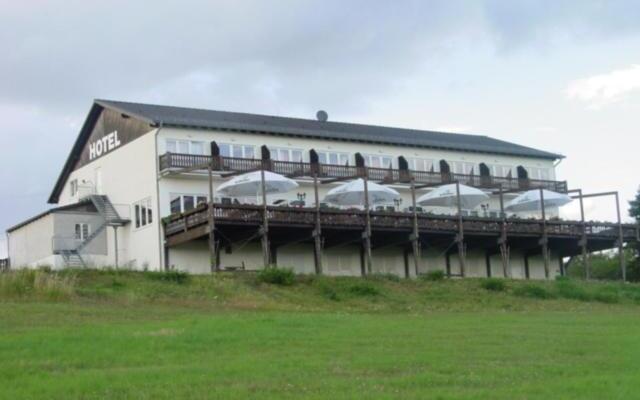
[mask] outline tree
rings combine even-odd
[[[640,281],[640,242],[636,242],[630,246],[634,251],[633,258],[629,266],[629,279],[635,281]],[[629,210],[629,215],[635,219],[636,223],[640,223],[640,187],[637,193],[635,199],[629,202],[630,207]]]

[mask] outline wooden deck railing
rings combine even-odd
[[[564,192],[568,190],[566,181],[556,181],[462,174],[425,171],[402,170],[388,168],[360,167],[344,165],[314,164],[302,162],[295,162],[225,157],[213,157],[213,169],[217,171],[251,171],[263,168],[287,176],[312,176],[316,172],[320,178],[340,178],[356,176],[368,176],[370,180],[385,182],[409,182],[410,177],[413,176],[417,185],[435,185],[458,181],[469,186],[480,187],[496,187],[501,185],[504,190],[526,190],[539,187],[558,192]],[[169,171],[173,169],[190,168],[207,165],[211,160],[212,156],[169,153],[160,156],[160,171]]]
[[[262,207],[257,205],[232,205],[214,204],[214,214],[216,222],[221,224],[250,225],[258,225],[262,223]],[[273,206],[267,206],[269,225],[313,228],[317,212],[312,208],[300,208]],[[321,209],[320,218],[322,227],[344,229],[364,228],[366,223],[366,213],[361,210],[343,210]],[[181,214],[176,214],[165,218],[165,235],[168,237],[208,223],[206,203],[197,208]],[[402,212],[375,212],[371,211],[371,223],[373,229],[402,229],[411,230],[413,222],[413,214]],[[449,215],[418,214],[419,230],[427,232],[439,232],[455,234],[458,229],[458,217]],[[464,232],[471,234],[488,234],[497,235],[501,232],[502,220],[493,218],[471,217],[463,217]],[[506,226],[507,234],[515,236],[541,235],[543,231],[543,224],[542,220],[526,219],[508,219]],[[546,222],[547,235],[552,236],[562,236],[580,238],[584,229],[579,221],[564,221],[550,220]],[[619,237],[618,224],[603,222],[587,222],[585,225],[587,237],[615,239]],[[622,229],[625,239],[633,240],[637,234],[637,225],[624,224]]]

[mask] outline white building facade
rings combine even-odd
[[[58,208],[8,229],[9,260],[12,267],[47,265],[60,268],[74,264],[156,270],[178,269],[196,273],[210,273],[214,265],[216,269],[259,269],[264,267],[264,250],[259,227],[251,225],[239,228],[237,223],[216,227],[216,253],[212,251],[206,236],[182,232],[180,241],[168,240],[166,225],[169,217],[188,213],[210,202],[208,169],[195,164],[225,159],[241,165],[268,157],[270,163],[307,166],[314,164],[355,167],[361,159],[371,169],[395,171],[406,169],[428,176],[468,177],[473,182],[499,181],[516,182],[522,190],[505,190],[502,201],[507,201],[523,190],[537,187],[566,191],[566,182],[556,181],[555,164],[562,156],[481,136],[429,132],[360,125],[96,100],[49,199]],[[485,245],[479,236],[461,253],[452,251],[451,237],[421,235],[421,250],[416,254],[407,250],[406,232],[391,235],[386,242],[384,233],[375,231],[376,244],[372,249],[372,271],[364,271],[362,244],[358,234],[331,241],[342,233],[337,231],[323,239],[321,257],[322,273],[330,275],[358,275],[369,272],[411,276],[445,268],[450,275],[481,276],[503,276],[505,265],[492,237]],[[539,248],[518,238],[510,248],[507,276],[518,278],[549,278],[562,273],[561,258],[572,255],[577,245],[550,246],[546,272]],[[286,226],[280,226],[275,236],[289,239],[273,239],[271,243],[272,263],[303,273],[318,272],[317,252],[308,230],[286,233]],[[315,185],[320,198],[345,179],[314,185],[313,176],[302,174],[294,177],[300,187],[291,193],[269,196],[266,203],[315,209]],[[490,200],[473,210],[463,210],[464,218],[492,221],[502,219],[499,197],[490,189]],[[399,181],[387,183],[401,194],[402,200],[376,211],[394,214],[411,213],[412,195],[408,184]],[[243,172],[221,167],[213,172],[213,190],[231,174]],[[214,196],[214,204],[257,204],[260,198],[225,199]],[[428,209],[429,215],[452,215],[456,210]],[[601,238],[592,242],[591,250],[612,244]],[[548,209],[547,218],[557,218],[557,210]],[[459,261],[460,253],[466,258],[464,267]],[[433,188],[418,189],[418,196]],[[521,218],[539,217],[533,214],[517,216]]]

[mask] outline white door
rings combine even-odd
[[[96,194],[102,194],[102,178],[101,167],[97,167],[99,168],[95,168],[95,188]]]

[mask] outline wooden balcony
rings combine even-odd
[[[571,221],[547,220],[545,225],[542,220],[524,219],[506,219],[506,235],[510,238],[542,237],[544,228],[549,238],[580,240],[583,234],[583,226],[581,222]],[[164,219],[165,236],[168,247],[206,235],[208,227],[208,214],[206,205],[202,204],[197,208],[181,214],[176,214]],[[214,204],[214,211],[216,227],[233,226],[248,226],[259,227],[263,220],[263,207],[255,205],[232,205]],[[314,208],[300,208],[273,206],[267,206],[269,227],[314,229],[317,213]],[[343,210],[321,209],[319,214],[322,230],[364,230],[366,225],[366,213],[361,210]],[[413,225],[413,214],[404,212],[371,212],[371,225],[373,233],[394,231],[411,232]],[[437,234],[452,235],[458,234],[458,216],[418,214],[418,226],[421,235]],[[464,217],[462,220],[465,236],[500,236],[503,222],[500,218]],[[599,240],[611,244],[619,239],[619,224],[603,222],[585,222],[584,229],[588,240]],[[624,241],[635,240],[638,234],[637,225],[623,224]]]
[[[263,168],[279,174],[291,177],[310,177],[317,173],[319,178],[346,178],[356,176],[368,176],[370,180],[389,183],[395,182],[408,183],[413,175],[416,185],[433,185],[444,184],[457,181],[468,186],[485,188],[501,186],[504,191],[525,190],[540,188],[563,193],[568,191],[567,181],[555,181],[461,174],[426,171],[421,171],[341,165],[315,164],[302,162],[290,162],[270,160],[236,158],[215,156],[198,155],[167,153],[160,156],[159,164],[161,172],[169,172],[182,169],[204,170],[206,165],[213,160],[213,169],[217,171],[240,172],[257,170]]]

